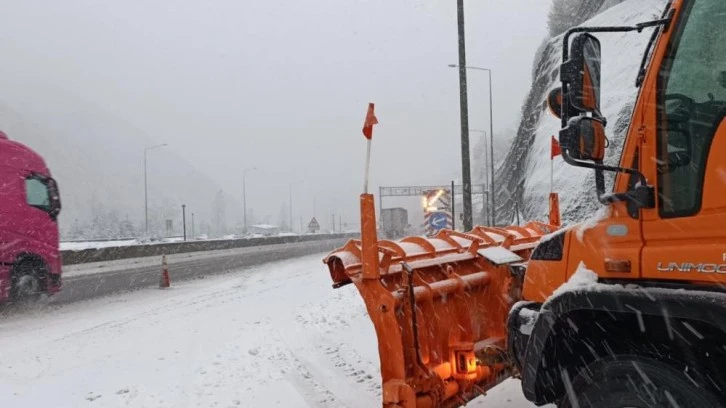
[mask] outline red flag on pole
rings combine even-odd
[[[369,103],[369,104],[364,124],[362,131],[367,140],[371,140],[373,133],[373,125],[379,124],[374,112],[374,103]]]
[[[558,142],[554,136],[551,136],[551,160],[555,157],[561,154],[561,148]]]

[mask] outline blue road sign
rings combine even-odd
[[[429,225],[432,229],[436,230],[440,230],[446,228],[448,224],[448,219],[446,213],[442,212],[435,212],[430,215],[429,220]]]

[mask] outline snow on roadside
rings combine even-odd
[[[87,249],[93,249],[128,246],[139,245],[148,245],[183,242],[183,237],[171,237],[169,238],[165,238],[149,241],[145,241],[137,239],[131,239],[95,241],[74,241],[60,242],[59,246],[61,250],[65,251],[66,250],[77,251]]]
[[[183,283],[167,291],[149,290],[69,305],[40,314],[9,316],[0,322],[0,346],[4,350],[0,363],[0,406],[39,406],[72,407],[87,403],[102,407],[129,406],[143,407],[222,406],[371,406],[377,402],[376,385],[377,365],[361,357],[353,347],[359,332],[371,331],[363,306],[352,289],[332,291],[322,268],[322,254],[287,262],[279,262],[249,269],[246,273]]]
[[[0,325],[0,406],[105,407],[228,407],[232,406],[263,407],[363,407],[380,406],[379,368],[375,333],[353,284],[333,291],[320,254],[248,269],[242,272],[178,284],[170,290],[151,289],[27,313],[3,316]],[[533,407],[521,395],[519,380],[509,380],[468,406]]]

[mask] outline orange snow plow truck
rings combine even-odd
[[[377,240],[373,195],[361,195],[362,239],[351,241],[325,258],[335,288],[353,282],[363,299],[377,335],[382,381],[382,406],[409,408],[463,406],[509,377],[520,378],[524,396],[537,405],[553,403],[561,407],[726,407],[726,120],[726,0],[672,0],[660,19],[626,27],[577,27],[564,34],[563,60],[560,71],[562,86],[548,95],[548,105],[562,122],[559,140],[567,164],[594,169],[596,194],[606,214],[585,227],[558,228],[556,213],[548,224],[532,222],[522,227],[477,227],[466,233],[444,230],[432,238],[410,237],[397,241]],[[617,167],[604,163],[607,140],[600,105],[600,41],[592,34],[641,30],[655,28],[636,81],[640,89]],[[615,173],[613,192],[605,192],[605,172]]]

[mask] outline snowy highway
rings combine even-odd
[[[336,290],[331,289],[327,270],[321,262],[324,252],[291,260],[268,263],[221,275],[176,283],[168,291],[153,288],[61,305],[44,305],[34,310],[2,316],[0,327],[0,407],[370,407],[381,406],[375,333],[353,285]],[[533,406],[521,396],[518,380],[510,380],[468,406],[522,408]]]
[[[66,303],[133,289],[158,285],[161,268],[161,256],[88,263],[64,266],[63,279],[64,283],[62,292],[56,295],[50,301],[54,303]],[[332,250],[343,245],[347,239],[343,238],[330,239],[332,240],[311,241],[281,244],[255,246],[220,250],[183,253],[167,256],[172,281],[200,277],[212,274],[230,271],[267,262],[297,257],[306,254]]]

